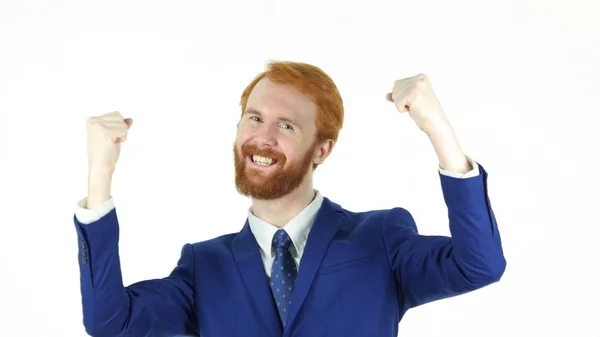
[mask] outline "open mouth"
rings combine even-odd
[[[248,159],[253,163],[259,166],[265,167],[274,166],[277,162],[278,161],[272,158],[264,157],[256,155],[248,155]]]

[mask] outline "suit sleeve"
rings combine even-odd
[[[74,215],[74,220],[79,243],[79,263],[84,325],[88,334],[95,337],[114,336],[153,336],[198,335],[196,316],[194,310],[194,269],[193,246],[187,243],[182,249],[181,256],[176,266],[168,277],[138,282],[127,287],[123,285],[118,248],[119,228],[116,211],[114,207],[110,212],[93,223],[83,224]]]
[[[442,189],[448,213],[451,237],[419,235],[413,216],[404,208],[396,208],[389,210],[383,221],[383,240],[389,260],[397,281],[401,305],[406,309],[436,300],[453,296],[477,289],[498,281],[504,273],[506,264],[496,221],[487,193],[487,171],[479,164],[480,174],[470,178],[457,178],[440,174]]]

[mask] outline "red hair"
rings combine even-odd
[[[334,82],[324,71],[317,67],[306,63],[287,61],[271,61],[266,65],[266,70],[255,77],[242,93],[240,103],[242,110],[242,114],[245,110],[249,95],[257,83],[262,79],[266,77],[275,83],[291,85],[297,90],[311,98],[315,103],[317,107],[316,118],[316,122],[317,133],[315,141],[320,143],[328,139],[336,141],[343,124],[344,114],[343,102],[340,94]]]

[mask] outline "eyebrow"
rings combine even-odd
[[[253,114],[263,117],[262,116],[261,112],[257,110],[252,108],[248,108],[242,115]],[[285,117],[279,117],[280,120],[290,123],[297,127],[300,127],[300,125],[293,119]]]

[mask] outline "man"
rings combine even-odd
[[[274,62],[247,87],[241,98],[242,112],[233,149],[237,191],[253,199],[246,222],[240,232],[197,243],[184,245],[179,262],[168,278],[143,281],[125,287],[122,282],[118,251],[118,220],[111,196],[111,180],[120,150],[133,120],[114,112],[87,120],[89,172],[88,196],[80,202],[74,220],[79,239],[82,303],[86,331],[93,336],[311,336],[396,336],[399,322],[409,308],[483,287],[499,280],[506,267],[496,221],[489,202],[486,184],[487,174],[484,168],[464,154],[426,76],[421,75],[397,81],[387,97],[402,112],[406,112],[431,141],[439,159],[441,185],[448,211],[452,237],[420,236],[410,212],[402,208],[353,213],[323,196],[312,185],[313,173],[332,151],[343,122],[343,103],[335,84],[321,69],[304,63]]]

